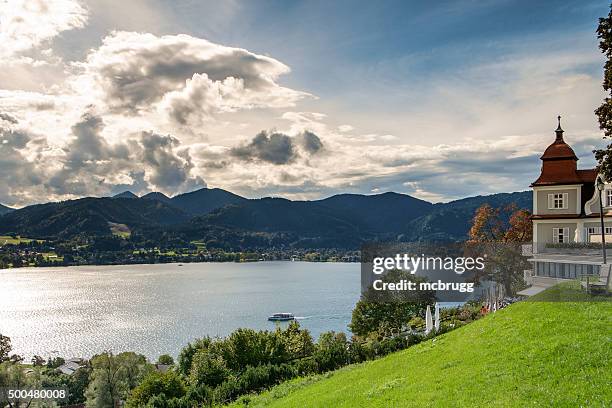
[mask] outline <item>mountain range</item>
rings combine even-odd
[[[1,204],[0,205],[0,216],[12,211],[13,211],[13,209],[9,207],[5,206]]]
[[[403,194],[389,192],[375,195],[341,194],[320,200],[308,201],[293,201],[281,198],[248,199],[224,190],[203,188],[199,190],[171,197],[155,192],[139,197],[128,191],[112,197],[100,198],[88,198],[34,205],[15,210],[8,209],[0,214],[0,234],[13,233],[34,238],[53,239],[71,239],[79,236],[110,235],[113,226],[119,224],[129,229],[133,234],[149,239],[202,240],[210,245],[237,249],[272,246],[358,248],[363,241],[374,240],[461,240],[466,237],[475,210],[485,202],[497,207],[513,203],[522,208],[531,208],[531,192],[505,193],[474,197],[443,203],[435,204]]]

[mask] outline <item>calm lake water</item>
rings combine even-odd
[[[135,351],[154,359],[161,354],[168,353],[175,356],[187,342],[202,336],[223,336],[240,327],[259,329],[274,329],[275,324],[267,321],[267,317],[274,312],[291,312],[297,316],[301,325],[310,330],[315,338],[322,332],[331,330],[348,332],[352,309],[359,298],[360,282],[360,263],[259,262],[238,264],[234,263],[169,264],[114,266],[88,266],[57,268],[25,268],[0,271],[0,333],[12,338],[14,352],[29,357],[35,354],[43,356],[87,357],[105,350],[116,352]]]

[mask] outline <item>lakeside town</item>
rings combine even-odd
[[[108,250],[93,248],[88,245],[71,246],[61,242],[49,242],[42,240],[23,238],[19,236],[0,236],[0,269],[26,267],[42,267],[88,265],[119,265],[165,263],[224,262],[292,261],[319,262],[360,262],[359,251],[323,248],[314,250],[304,249],[253,248],[247,252],[235,251],[227,251],[220,249],[207,250],[203,245],[197,242],[186,248],[141,248],[125,250]]]

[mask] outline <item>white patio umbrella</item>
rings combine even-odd
[[[434,322],[434,327],[437,333],[440,327],[440,309],[439,304],[437,301],[435,305]]]
[[[495,312],[497,311],[497,285],[495,282],[494,285],[492,287],[492,291],[493,291],[491,296],[492,298],[492,311]]]
[[[427,305],[426,314],[426,324],[425,333],[426,335],[430,333],[431,332],[433,328],[433,324],[431,310],[429,305]]]

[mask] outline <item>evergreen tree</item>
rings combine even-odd
[[[604,139],[612,139],[612,8],[607,17],[600,18],[597,33],[600,42],[599,46],[602,52],[606,57],[606,61],[604,65],[604,71],[603,88],[608,94],[601,105],[595,111],[598,118],[600,128],[604,133]],[[606,180],[612,180],[612,143],[610,143],[603,149],[594,151],[598,164],[599,170]]]

